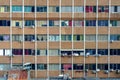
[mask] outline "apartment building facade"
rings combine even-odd
[[[112,79],[120,79],[120,0],[0,0],[0,76],[3,76],[6,71],[13,69],[17,69],[21,67],[26,63],[31,63],[31,68],[30,73],[31,79],[46,80],[46,79],[51,80],[57,80],[60,76],[67,75],[73,80],[79,80],[85,78],[89,78]]]

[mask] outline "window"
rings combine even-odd
[[[72,36],[70,35],[61,35],[61,40],[64,41],[71,41],[72,40]]]
[[[25,26],[32,27],[30,26],[34,26],[35,22],[34,20],[25,20]]]
[[[115,13],[118,12],[119,14],[120,10],[120,6],[111,6],[111,13]]]
[[[0,41],[10,41],[10,36],[8,35],[0,35]]]
[[[103,70],[108,70],[108,64],[98,64],[98,69]]]
[[[22,41],[23,39],[22,35],[18,35],[20,34],[16,35],[12,35],[12,40],[15,41]]]
[[[47,12],[47,6],[37,6],[37,12]]]
[[[110,69],[111,69],[115,70],[120,69],[120,64],[110,64]]]
[[[86,26],[96,26],[96,20],[86,20]]]
[[[68,50],[69,51],[65,50],[62,50],[61,52],[61,56],[72,56],[72,51]]]
[[[84,7],[82,6],[74,6],[74,12],[77,13],[79,12],[82,13],[84,12]]]
[[[12,54],[15,55],[22,55],[23,53],[23,49],[12,49]]]
[[[73,38],[74,41],[83,41],[84,37],[83,39],[83,35],[74,35]]]
[[[47,41],[47,35],[37,35],[37,41]]]
[[[31,41],[35,40],[35,36],[33,35],[25,35],[25,41]]]
[[[120,35],[118,34],[111,34],[110,36],[110,40],[116,41],[120,41]]]
[[[78,27],[83,27],[84,25],[84,21],[73,21],[73,26]]]
[[[24,12],[34,12],[35,11],[34,6],[25,6],[24,8]]]
[[[12,22],[12,26],[15,27],[22,27],[23,22],[19,20],[13,20]]]
[[[47,68],[47,64],[37,64],[37,69],[40,70],[46,70]]]
[[[59,21],[55,20],[49,20],[49,26],[51,27],[55,26],[59,26]]]
[[[59,41],[59,35],[49,35],[49,41]]]
[[[83,64],[73,64],[73,69],[76,70],[83,70]]]
[[[86,49],[85,52],[86,56],[93,55],[97,54],[96,53],[96,50],[94,49]]]
[[[59,50],[49,50],[49,55],[52,56],[59,56]]]
[[[51,7],[50,5],[49,10],[49,12],[59,12],[59,7],[57,6]]]
[[[8,6],[0,6],[0,12],[10,12],[10,7]]]
[[[96,35],[86,35],[85,40],[88,41],[96,41]]]
[[[108,35],[104,35],[100,34],[98,36],[98,41],[107,41],[108,39]]]
[[[120,21],[115,20],[111,20],[110,23],[111,25],[109,26],[117,27],[115,26],[119,27],[120,25]]]
[[[47,20],[42,20],[44,21],[37,21],[37,26],[40,27],[47,27]]]
[[[10,26],[10,20],[0,20],[0,26]]]
[[[98,6],[98,12],[109,12],[109,6]]]
[[[108,49],[98,49],[98,54],[103,55],[108,55]]]
[[[0,49],[0,56],[10,56],[11,54],[11,50],[9,49]]]
[[[63,7],[62,5],[61,10],[61,12],[72,12],[72,7],[71,6],[67,6]]]
[[[61,66],[62,70],[72,70],[72,64],[62,64]]]
[[[120,49],[110,49],[110,55],[120,55]]]
[[[35,55],[35,50],[31,49],[25,49],[25,53],[23,54],[28,55]]]
[[[86,6],[86,12],[96,12],[96,6]]]
[[[96,70],[96,64],[86,64],[85,67],[85,69],[92,70]]]
[[[47,54],[47,50],[43,49],[45,50],[40,49],[42,50],[38,49],[37,51],[37,55],[44,56],[48,55]]]
[[[62,20],[61,23],[62,28],[64,26],[68,26],[72,27],[72,20]]]
[[[0,70],[10,70],[10,65],[8,64],[0,64]]]
[[[49,70],[59,70],[59,64],[50,64],[49,66]]]
[[[108,20],[98,20],[98,26],[108,26]]]
[[[12,6],[12,12],[22,12],[22,6]]]

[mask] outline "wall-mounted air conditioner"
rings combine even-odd
[[[110,40],[110,43],[114,42],[114,40]]]
[[[110,69],[110,72],[113,72],[114,70],[115,69]]]
[[[120,69],[116,70],[116,74],[120,74],[120,70],[118,70]]]
[[[110,72],[107,70],[105,70],[104,73],[107,74]]]
[[[95,70],[93,70],[92,73],[95,74],[98,72]]]

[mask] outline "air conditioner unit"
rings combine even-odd
[[[86,69],[85,68],[85,72],[88,72],[90,70]]]
[[[101,71],[99,70],[101,69],[96,69],[97,72]]]
[[[99,57],[101,56],[101,54],[97,54],[94,56]]]
[[[79,56],[79,54],[77,53],[73,53],[73,56]]]
[[[22,42],[22,40],[19,40],[19,42]]]
[[[110,69],[110,72],[113,72],[114,70],[115,69]]]
[[[35,28],[34,24],[32,27],[31,25],[31,28]]]
[[[120,74],[120,70],[116,70],[116,74]]]
[[[90,54],[88,51],[85,56],[86,57],[88,57]]]
[[[35,40],[30,40],[33,42],[35,42]]]
[[[104,73],[107,74],[110,72],[107,70],[105,70]]]
[[[24,27],[20,26],[18,27],[21,29]]]
[[[93,70],[92,73],[95,74],[98,72],[95,70]]]
[[[110,40],[110,43],[114,42],[114,40]]]

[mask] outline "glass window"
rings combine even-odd
[[[59,26],[59,21],[55,20],[49,20],[49,26],[51,27],[55,26]]]
[[[46,70],[47,68],[47,64],[37,64],[37,69],[40,70]]]
[[[86,12],[96,12],[96,6],[86,6]]]
[[[62,70],[72,70],[72,64],[62,64],[61,66]]]
[[[25,35],[25,39],[23,40],[27,41],[31,41],[35,40],[35,36],[33,35]]]
[[[10,41],[10,35],[0,35],[0,41]]]
[[[76,70],[83,70],[83,64],[73,64],[73,69]]]
[[[25,20],[25,26],[30,26],[28,27],[34,26],[35,22],[34,20]]]
[[[11,54],[11,50],[9,49],[0,49],[0,56],[10,56]]]
[[[20,34],[16,35],[12,35],[12,40],[15,41],[22,41],[23,39],[22,35],[18,35]]]
[[[12,6],[12,12],[22,12],[22,6]]]
[[[15,27],[21,27],[22,29],[22,23],[24,23],[20,20],[12,20],[12,26]]]
[[[71,41],[72,40],[72,36],[70,35],[61,35],[61,40],[64,41]]]
[[[112,34],[111,36],[110,34],[110,40],[116,41],[120,41],[120,35],[116,34]]]
[[[57,6],[50,7],[52,6],[49,7],[49,12],[59,12],[59,7]]]
[[[49,66],[49,70],[59,70],[59,64],[50,64]]]
[[[120,12],[120,6],[111,6],[111,13],[113,13]]]
[[[50,35],[49,37],[49,41],[59,41],[59,35]]]
[[[59,54],[59,50],[49,50],[49,55],[52,56],[58,56]]]
[[[47,41],[47,35],[37,35],[37,41]]]
[[[61,23],[62,28],[63,26],[67,26],[72,27],[72,20],[62,20]]]
[[[43,49],[44,50],[40,49],[42,50],[38,49],[37,51],[37,55],[44,56],[48,55],[47,54],[47,50]]]
[[[10,65],[8,64],[0,64],[0,70],[10,70]]]
[[[98,12],[109,12],[109,6],[98,6]]]
[[[47,6],[37,6],[37,12],[47,12]]]
[[[82,6],[74,6],[74,12],[78,12],[83,13],[84,11],[84,7]]]
[[[85,40],[88,41],[96,41],[96,35],[86,35]]]
[[[61,12],[72,12],[72,7],[71,6],[67,6],[63,7],[62,5],[61,10]]]
[[[108,55],[108,49],[98,49],[98,54],[103,55]]]
[[[0,20],[0,26],[10,26],[10,20]]]
[[[15,55],[22,55],[23,53],[23,49],[12,49],[12,54]]]
[[[107,41],[108,39],[108,35],[100,35],[99,33],[98,37],[98,41]]]
[[[84,37],[83,39],[83,35],[74,35],[73,38],[74,41],[83,41]]]
[[[47,20],[43,20],[41,21],[37,21],[37,26],[40,27],[47,27]]]
[[[35,11],[34,6],[25,6],[24,8],[24,12],[34,12]]]
[[[76,27],[83,27],[84,25],[84,21],[73,21],[73,26]]]
[[[0,12],[10,12],[10,7],[8,6],[0,6]]]
[[[96,26],[96,20],[86,20],[86,26]]]
[[[25,49],[25,53],[23,54],[28,55],[35,55],[35,50],[31,49]]]
[[[98,20],[98,26],[108,26],[108,20]]]
[[[86,49],[85,52],[86,56],[93,55],[97,54],[96,53],[96,50],[94,49]]]

